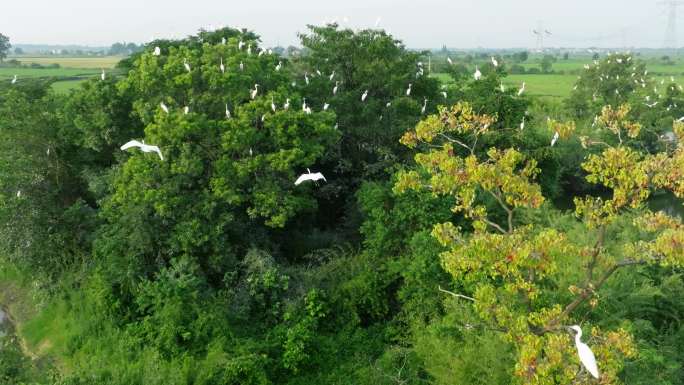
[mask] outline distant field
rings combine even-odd
[[[110,70],[123,58],[118,56],[96,57],[65,57],[43,56],[22,56],[9,58],[18,60],[25,64],[37,63],[46,66],[52,64],[59,64],[61,68],[0,68],[0,81],[8,81],[16,75],[19,80],[30,78],[57,78],[58,80],[53,84],[53,88],[58,92],[63,93],[78,86],[82,81],[99,75],[102,69]]]
[[[15,59],[25,64],[29,64],[34,63],[43,65],[58,64],[62,67],[66,68],[89,69],[103,69],[113,68],[124,57],[116,56],[94,57],[70,57],[48,56],[19,56],[17,57],[11,57],[8,59]]]

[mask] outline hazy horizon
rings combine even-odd
[[[119,0],[115,3],[99,4],[84,0],[65,0],[57,4],[44,0],[31,2],[14,2],[5,5],[0,18],[0,32],[10,37],[12,44],[108,46],[115,42],[123,41],[141,43],[156,38],[179,38],[195,33],[201,28],[225,26],[250,29],[260,35],[265,45],[298,45],[297,32],[305,32],[307,24],[318,24],[335,19],[342,27],[373,28],[380,17],[379,27],[384,28],[412,48],[435,48],[443,45],[456,48],[492,48],[535,47],[536,39],[532,32],[540,23],[553,34],[546,39],[545,45],[556,47],[630,47],[659,48],[663,46],[668,14],[667,9],[654,2],[619,0],[561,2],[556,0],[527,0],[514,2],[501,0],[475,0],[453,1],[425,0],[421,2],[388,0],[331,2],[308,0],[284,2],[269,0],[234,5],[216,0],[196,0],[190,8],[178,0],[144,2],[128,0]],[[684,35],[677,33],[678,41],[684,43]],[[34,22],[42,28],[29,28]]]

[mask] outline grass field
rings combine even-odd
[[[57,92],[64,93],[76,87],[82,81],[99,75],[102,69],[110,70],[123,58],[118,56],[94,57],[64,57],[42,56],[20,56],[9,58],[18,60],[24,64],[30,64],[34,63],[46,66],[53,64],[59,64],[61,68],[0,68],[0,81],[8,81],[17,74],[18,80],[30,78],[56,78],[57,80],[52,86]]]

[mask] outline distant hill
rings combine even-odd
[[[92,53],[107,52],[111,47],[99,47],[76,45],[57,45],[35,44],[13,44],[12,47],[15,48],[19,48],[23,50],[25,54],[39,53],[56,52],[62,52],[66,51],[71,52],[80,51],[86,53]]]

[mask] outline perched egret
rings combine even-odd
[[[447,95],[448,96],[446,91],[442,91],[441,93],[444,98],[447,99]]]
[[[551,144],[552,148],[554,146],[560,137],[560,136],[559,132],[556,131],[552,139]]]
[[[223,60],[221,57],[220,61],[220,65],[219,67],[221,72],[224,73],[225,73],[225,66],[223,62]]]
[[[500,83],[500,87],[499,88],[502,93],[504,93],[506,89],[503,83]]]
[[[190,111],[189,106],[185,106],[184,109],[184,113],[186,116],[189,112]]]
[[[101,79],[103,82],[106,78],[106,74],[104,69],[102,69],[100,79],[101,77]]]
[[[187,60],[188,59],[184,59],[184,65],[185,69],[189,72],[191,72],[191,67]]]
[[[391,107],[392,103],[391,102],[387,102],[386,105],[387,108]]]
[[[18,79],[16,74],[15,76],[14,74],[12,81],[11,79],[11,84],[16,84]]]
[[[498,67],[498,61],[493,57],[491,57],[491,61],[494,67]]]
[[[412,89],[412,84],[410,83],[407,90],[406,91],[406,96],[410,96]]]
[[[339,81],[336,81],[335,85],[333,89],[333,95],[336,95],[337,91],[338,91]]]
[[[308,72],[305,72],[304,77],[305,77],[305,81],[306,85],[309,85],[310,80],[309,82]]]
[[[426,110],[427,104],[428,99],[426,97],[424,100],[424,103],[421,109],[421,114],[425,114]]]
[[[447,63],[448,61],[449,65],[453,65],[453,62],[451,58],[449,57],[447,57]]]
[[[581,342],[582,331],[579,325],[574,325],[569,327],[569,329],[575,331],[575,342],[579,358],[582,364],[593,377],[597,379],[599,378],[599,374],[597,365],[595,357],[592,351],[587,344]]]
[[[241,49],[243,48],[245,44],[241,39],[238,43],[238,50],[243,50]]]
[[[241,61],[239,65],[239,67],[240,71],[244,71],[244,65],[242,61]]]
[[[333,81],[335,74],[335,70],[333,70],[333,71],[329,77],[329,81]]]
[[[329,104],[328,103],[324,103],[323,110],[323,111],[327,111],[329,107]]]
[[[156,46],[154,49],[153,55],[155,56],[159,56],[161,55],[161,51],[160,47]]]
[[[250,55],[252,54],[252,46],[253,45],[249,44],[247,50],[247,54]]]
[[[322,76],[322,74],[320,70],[318,69],[316,69],[316,72],[318,76]]]
[[[274,113],[276,112],[276,106],[274,102],[274,98],[272,96],[271,108]]]
[[[229,108],[228,109],[228,104],[226,104],[225,107],[225,115],[227,119],[230,119],[231,118],[231,114]]]
[[[526,82],[523,82],[521,88],[519,90],[517,95],[520,96],[524,93],[526,84],[524,83]]]
[[[322,173],[318,172],[319,173],[312,173],[307,167],[307,173],[302,175],[295,181],[295,185],[298,185],[306,181],[311,181],[315,182],[322,179],[323,180],[327,182],[325,178]]]
[[[164,159],[161,152],[158,146],[148,145],[144,143],[144,141],[140,142],[136,140],[132,140],[121,146],[121,150],[126,150],[130,148],[135,147],[139,148],[142,152],[156,152],[159,156],[161,160],[165,160]]]
[[[368,95],[368,90],[364,90],[366,91],[362,94],[361,99],[362,102],[365,101]]]
[[[279,61],[275,68],[276,71],[280,71],[282,67],[282,61]]]
[[[169,113],[169,109],[168,108],[164,103],[165,102],[161,102],[160,105],[161,109],[166,113],[168,114]]]
[[[287,98],[285,104],[284,103],[283,108],[285,111],[289,110],[290,104],[290,100],[291,99]]]
[[[252,100],[256,97],[258,93],[258,89],[259,85],[255,83],[253,91],[251,89],[250,96]]]
[[[18,198],[22,197],[21,196],[21,192],[22,191],[18,190],[16,196]]]
[[[474,79],[479,81],[482,76],[482,74],[477,66],[476,65],[476,70],[474,74]]]

